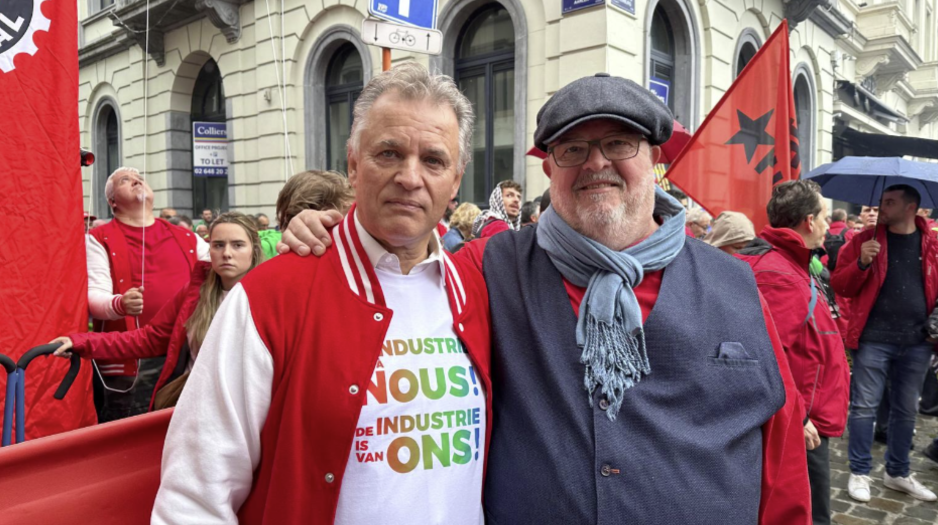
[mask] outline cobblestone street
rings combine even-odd
[[[907,495],[883,487],[885,444],[874,443],[872,454],[874,466],[872,473],[871,498],[870,503],[860,503],[850,498],[847,492],[847,483],[849,475],[848,454],[848,442],[846,435],[841,439],[836,439],[831,441],[832,493],[832,506],[833,522],[842,525],[933,525],[938,523],[938,503],[927,503],[916,500]],[[915,449],[911,454],[911,468],[916,478],[933,491],[938,491],[938,465],[923,456],[921,452],[938,433],[938,418],[919,415],[916,427],[917,431],[914,441]]]

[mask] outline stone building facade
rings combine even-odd
[[[791,23],[791,62],[804,164],[809,167],[874,148],[894,148],[882,153],[938,157],[938,77],[938,2],[932,0],[628,0],[440,0],[438,26],[444,36],[442,55],[432,56],[393,51],[393,62],[415,60],[453,76],[476,106],[477,118],[472,159],[462,189],[462,199],[482,203],[496,182],[511,178],[523,184],[528,200],[549,186],[538,159],[524,155],[531,146],[537,111],[554,91],[580,77],[606,71],[658,89],[685,127],[695,129],[784,17]],[[205,207],[271,214],[280,188],[289,175],[307,169],[343,169],[351,106],[364,82],[381,70],[381,49],[364,44],[359,31],[368,6],[360,0],[150,0],[148,14],[145,0],[80,0],[80,92],[78,108],[83,146],[94,150],[99,162],[84,170],[86,209],[108,216],[102,188],[110,170],[125,164],[145,169],[158,207],[171,206],[187,214]],[[228,132],[226,176],[194,175],[193,122],[225,123]],[[564,13],[565,5],[600,4]]]

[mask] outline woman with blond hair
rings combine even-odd
[[[445,250],[450,253],[455,253],[460,245],[470,240],[471,236],[472,227],[475,220],[481,213],[480,208],[474,204],[470,203],[463,203],[454,211],[450,219],[449,229],[442,239],[443,245]]]
[[[211,322],[228,291],[233,287],[252,269],[264,260],[254,218],[240,213],[228,212],[220,215],[210,224],[209,237],[211,263],[200,262],[194,267],[189,284],[179,291],[172,300],[166,303],[149,324],[137,330],[125,332],[77,333],[55,339],[52,343],[64,343],[54,354],[66,358],[73,352],[87,359],[128,359],[167,356],[161,374],[156,384],[150,406],[151,410],[173,406],[202,345]]]

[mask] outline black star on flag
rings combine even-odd
[[[763,145],[774,146],[774,138],[767,133],[766,129],[774,111],[770,110],[759,118],[754,120],[737,108],[737,115],[740,127],[740,130],[724,144],[743,144],[747,158],[747,162],[751,162],[758,146]]]

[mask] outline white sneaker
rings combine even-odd
[[[916,499],[931,502],[938,500],[938,496],[913,478],[911,474],[906,477],[893,477],[884,472],[884,484],[887,488],[906,493]]]
[[[859,475],[851,473],[848,482],[848,493],[851,498],[861,502],[869,502],[871,494],[870,489],[871,478],[867,475]]]

